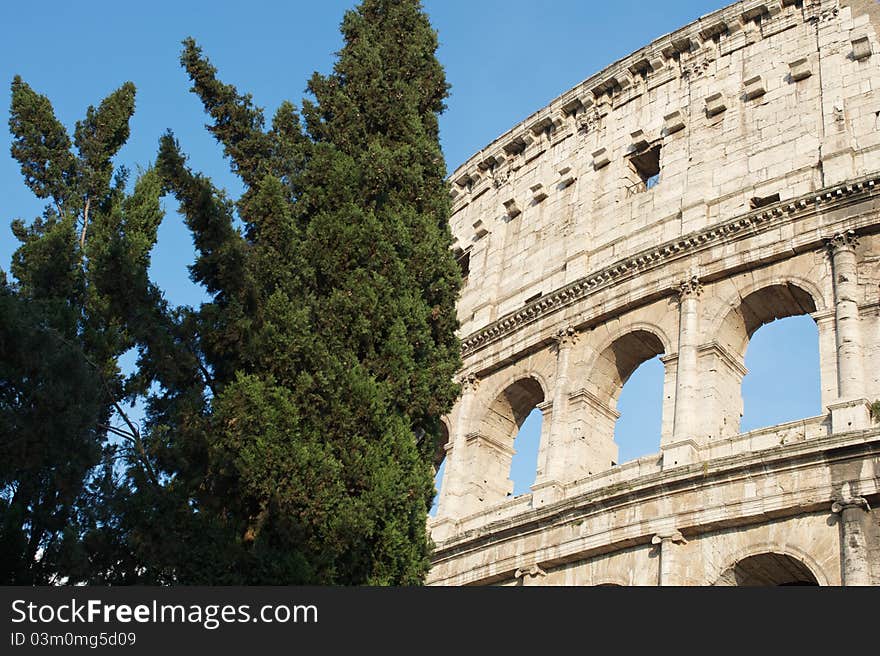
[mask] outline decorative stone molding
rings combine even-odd
[[[830,7],[825,2],[818,1],[805,3],[804,12],[806,21],[812,23],[826,23],[837,19],[840,10],[836,3]]]
[[[755,20],[757,18],[769,15],[769,10],[766,4],[762,3],[748,8],[741,13],[741,22],[744,23]]]
[[[811,67],[808,58],[801,58],[789,63],[791,81],[796,82],[809,78],[812,74]]]
[[[727,33],[729,29],[727,21],[720,18],[714,21],[708,23],[699,32],[700,37],[704,42],[712,40],[717,36]]]
[[[764,82],[761,76],[759,75],[745,80],[744,82],[745,92],[745,98],[748,100],[752,100],[760,97],[766,94],[766,90]]]
[[[594,107],[585,111],[577,116],[576,123],[578,131],[585,135],[589,134],[597,130],[601,127],[603,118],[608,112],[603,113],[599,107]]]
[[[679,284],[677,291],[679,302],[692,297],[699,297],[703,292],[703,287],[698,277],[694,275]]]
[[[559,188],[566,188],[573,184],[576,179],[573,173],[572,167],[569,165],[564,165],[557,170],[559,174],[561,179],[559,183]]]
[[[521,214],[521,210],[517,206],[515,198],[509,198],[502,203],[505,209],[507,216],[512,219]]]
[[[684,114],[680,110],[676,110],[664,116],[664,132],[667,136],[683,130],[686,126]]]
[[[558,349],[569,348],[576,343],[579,335],[577,330],[570,326],[568,326],[557,331],[553,336],[554,343]]]
[[[580,98],[575,97],[563,103],[560,109],[563,115],[568,116],[576,114],[584,109],[584,104]]]
[[[683,33],[685,31],[681,31],[670,37],[671,50],[669,51],[664,50],[664,54],[670,57],[674,54],[680,54],[689,52],[697,47],[697,43],[692,37],[695,35]]]
[[[696,56],[682,64],[682,76],[693,80],[698,78],[708,71],[715,59],[714,53],[708,53],[701,56]]]
[[[727,107],[723,94],[721,92],[717,92],[710,95],[705,98],[706,112],[707,116],[711,118],[726,111]]]
[[[545,295],[521,309],[510,313],[462,339],[462,353],[466,355],[495,341],[540,317],[569,306],[613,284],[623,278],[662,266],[672,260],[704,250],[744,232],[756,234],[772,229],[784,220],[803,217],[845,199],[856,200],[867,197],[876,191],[880,176],[872,175],[818,192],[811,192],[793,200],[781,201],[640,252],[611,264],[556,291]]]
[[[480,380],[477,375],[473,373],[470,373],[463,376],[458,380],[462,388],[462,393],[472,393],[476,392],[480,384]]]
[[[549,399],[549,400],[538,403],[534,408],[540,411],[545,419],[552,415],[553,407],[553,399]]]
[[[748,374],[748,370],[742,360],[731,352],[724,346],[716,340],[698,346],[698,353],[702,355],[710,353],[717,355],[730,369],[734,371],[742,377],[744,377]]]
[[[515,453],[511,445],[506,444],[489,436],[487,436],[479,432],[470,432],[465,437],[465,442],[468,448],[484,446],[495,450],[508,457],[512,457]]]
[[[526,568],[520,567],[516,569],[514,576],[517,581],[524,585],[534,584],[536,579],[546,577],[546,573],[539,565],[535,564]]]
[[[869,513],[871,509],[867,500],[863,497],[852,497],[850,498],[846,498],[833,502],[831,508],[831,512],[835,514],[840,514],[845,510],[853,508],[861,509]]]
[[[630,152],[633,153],[638,152],[647,148],[649,144],[648,140],[644,131],[639,129],[631,133],[631,141]]]
[[[845,232],[835,235],[827,240],[827,246],[832,255],[836,252],[844,250],[853,250],[859,246],[859,239],[854,230],[849,230]]]
[[[548,197],[547,191],[543,184],[539,182],[535,184],[530,187],[530,191],[532,192],[532,198],[535,203],[540,203]]]
[[[661,545],[662,543],[685,544],[688,542],[679,530],[674,531],[658,533],[653,536],[651,542],[654,545]]]
[[[581,388],[569,394],[569,401],[570,405],[582,404],[593,409],[613,422],[620,418],[620,413],[611,408],[594,394],[585,388]]]

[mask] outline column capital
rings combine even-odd
[[[676,289],[676,293],[678,297],[679,302],[683,301],[688,298],[697,298],[703,293],[703,287],[699,279],[695,274],[680,283]]]
[[[686,538],[682,535],[680,531],[676,530],[671,532],[666,532],[655,534],[652,538],[652,545],[658,545],[665,542],[668,543],[687,544]]]
[[[838,252],[854,250],[859,244],[859,239],[854,230],[848,230],[830,237],[826,240],[827,246],[832,255]]]
[[[560,329],[553,334],[553,339],[555,344],[558,349],[569,348],[575,344],[579,336],[579,332],[571,326],[567,326]]]
[[[859,508],[869,512],[870,508],[868,501],[863,497],[853,497],[851,498],[844,498],[836,501],[832,504],[831,511],[835,514],[841,514],[844,510],[854,508]]]
[[[546,573],[537,563],[527,568],[517,568],[514,575],[516,579],[524,579],[529,580],[541,577],[545,577]]]
[[[462,393],[474,392],[478,389],[480,381],[479,377],[475,373],[470,373],[460,377],[459,382],[462,387]]]

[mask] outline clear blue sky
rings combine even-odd
[[[5,7],[0,25],[0,82],[5,90],[0,108],[4,125],[8,122],[9,84],[16,73],[52,100],[59,118],[70,130],[87,108],[130,79],[139,89],[131,139],[116,160],[135,170],[152,162],[160,135],[171,127],[194,166],[236,195],[240,189],[216,143],[204,129],[205,117],[178,62],[181,39],[193,35],[219,70],[221,78],[250,93],[269,116],[284,98],[300,103],[311,72],[329,72],[341,43],[338,27],[344,11],[356,3],[339,0],[270,2],[217,0],[142,3],[50,0],[39,3],[15,3]],[[593,73],[654,39],[728,3],[687,0],[594,2],[589,0],[427,0],[424,5],[440,38],[439,57],[452,87],[447,111],[441,118],[441,139],[449,171],[506,130]],[[808,365],[816,348],[814,328],[789,320],[794,327],[768,346],[769,360],[778,370],[789,367],[778,358],[792,352],[792,365],[805,365],[788,385],[748,387],[746,428],[775,423],[781,411],[788,419],[819,413],[816,368]],[[624,416],[617,431],[623,458],[654,452],[659,438],[660,366],[650,362],[638,370],[624,390],[619,408]],[[191,239],[170,201],[150,273],[172,302],[197,304],[203,296],[188,279],[186,267],[192,260]],[[17,164],[9,157],[9,130],[2,129],[0,141],[0,268],[7,269],[15,244],[7,225],[17,216],[31,220],[43,207],[22,183]],[[516,443],[520,451],[513,476],[520,494],[532,482],[537,441],[534,420]],[[759,348],[766,328],[759,332],[748,356]],[[749,409],[762,403],[767,407],[752,419]],[[784,391],[792,399],[773,401]]]

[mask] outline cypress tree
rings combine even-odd
[[[191,274],[211,294],[208,302],[179,316],[163,345],[143,344],[141,375],[162,388],[149,402],[148,449],[160,478],[168,482],[159,496],[146,485],[137,486],[139,516],[126,520],[147,580],[184,582],[362,584],[417,584],[427,571],[430,548],[425,522],[434,491],[432,465],[439,436],[439,416],[449,410],[458,391],[451,378],[460,365],[454,305],[461,279],[450,251],[448,195],[437,121],[448,88],[436,56],[437,38],[417,1],[366,0],[342,20],[343,46],[332,74],[309,81],[314,101],[304,103],[302,123],[292,104],[284,102],[268,127],[251,97],[224,83],[193,40],[185,41],[181,60],[211,120],[209,125],[246,189],[234,204],[205,177],[190,170],[173,134],[162,138],[157,166],[164,188],[178,199],[198,252]],[[172,553],[161,544],[188,542],[186,553]]]
[[[13,135],[12,152],[30,189],[48,204],[43,214],[27,225],[21,220],[13,220],[12,231],[21,244],[13,256],[11,281],[0,271],[0,546],[0,580],[6,583],[39,584],[62,581],[77,582],[102,577],[118,560],[96,536],[108,522],[100,515],[119,484],[112,464],[120,457],[138,457],[138,431],[117,428],[125,419],[124,402],[137,394],[119,370],[118,358],[137,342],[129,328],[134,299],[157,293],[147,284],[146,271],[161,215],[159,177],[149,169],[138,178],[130,195],[125,190],[128,174],[124,167],[114,170],[113,159],[129,135],[129,121],[134,111],[135,87],[126,83],[96,106],[88,108],[85,118],[76,124],[73,139],[55,116],[51,103],[17,76],[13,81],[9,127]],[[108,438],[123,435],[122,443]]]

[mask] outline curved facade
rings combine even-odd
[[[437,517],[429,525],[436,546],[429,584],[703,585],[880,584],[880,424],[869,409],[880,393],[880,3],[854,0],[774,0],[738,2],[658,40],[583,82],[481,150],[452,175],[454,246],[467,278],[458,307],[463,345],[463,394],[445,423],[449,435]],[[754,332],[771,320],[809,314],[818,324],[822,415],[747,433],[740,432],[745,351]],[[614,436],[617,399],[626,380],[641,363],[659,355],[665,367],[661,450],[657,454],[620,464]],[[513,498],[509,479],[514,437],[526,416],[536,407],[543,413],[537,476],[531,493]]]

